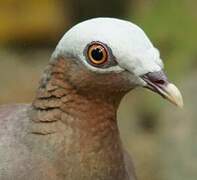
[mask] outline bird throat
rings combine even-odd
[[[112,179],[121,180],[125,179],[125,167],[123,159],[123,153],[116,118],[116,114],[119,103],[114,103],[114,101],[106,101],[102,98],[87,96],[78,92],[66,78],[65,74],[66,64],[64,59],[60,59],[55,63],[49,64],[45,71],[44,77],[41,81],[33,104],[32,117],[32,134],[39,135],[58,136],[59,146],[63,149],[60,153],[65,158],[60,158],[61,163],[65,170],[65,174],[68,173],[66,169],[68,169],[73,166],[72,173],[72,180],[76,175],[76,179],[86,180],[93,179],[110,180]],[[69,163],[69,167],[67,167],[68,161]],[[71,161],[70,157],[73,157]]]

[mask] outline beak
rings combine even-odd
[[[183,101],[182,96],[178,88],[173,84],[168,82],[168,81],[167,77],[163,71],[160,71],[156,72],[151,72],[146,74],[140,77],[146,82],[146,85],[143,87],[150,89],[150,90],[155,92],[161,95],[161,96],[169,101],[175,105],[182,108],[183,106]]]

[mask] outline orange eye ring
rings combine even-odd
[[[92,44],[91,44],[88,49],[87,54],[89,60],[91,64],[96,65],[101,65],[105,63],[108,59],[108,52],[106,47],[101,43],[96,42]]]

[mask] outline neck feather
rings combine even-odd
[[[85,96],[84,94],[80,94],[65,77],[66,64],[64,59],[60,59],[54,63],[50,63],[45,72],[44,78],[41,81],[36,97],[33,103],[33,121],[34,123],[49,126],[54,123],[59,122],[65,126],[70,127],[74,133],[72,146],[77,149],[74,151],[80,151],[80,164],[82,164],[87,168],[102,167],[100,170],[104,172],[103,168],[109,167],[108,176],[113,174],[113,177],[117,177],[117,179],[122,179],[125,169],[123,159],[123,155],[121,143],[119,136],[119,132],[116,119],[117,103],[114,103],[115,101],[104,100],[104,98]],[[42,128],[36,128],[34,131],[35,134],[48,134],[55,133],[55,129],[53,132]],[[73,145],[75,140],[77,145]],[[117,168],[117,172],[113,170]]]

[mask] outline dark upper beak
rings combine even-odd
[[[183,101],[182,96],[178,88],[173,84],[168,82],[168,81],[167,77],[163,71],[160,71],[156,72],[151,72],[146,74],[140,77],[146,82],[145,88],[147,88],[159,94],[164,98],[168,100],[172,103],[179,107],[183,107]]]

